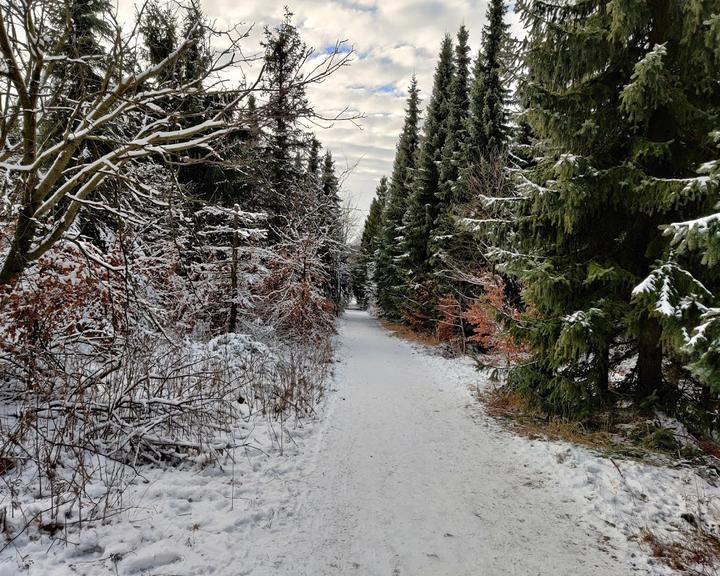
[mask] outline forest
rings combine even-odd
[[[146,0],[128,8],[109,0],[0,0],[0,576],[194,575],[401,576],[485,574],[716,576],[720,562],[720,0],[495,0],[449,3],[390,0],[298,2],[297,7],[253,6],[270,14],[258,25],[235,18],[241,9],[208,0]],[[341,125],[363,130],[364,111],[349,104],[338,112],[314,95],[355,64],[366,67],[343,88],[367,95],[371,128],[383,122],[392,142],[384,149],[380,130],[366,161],[384,166],[372,173],[370,210],[355,207],[347,183],[353,168],[328,129]],[[423,34],[374,46],[362,33],[377,25],[385,37],[416,26]],[[423,23],[435,9],[439,13],[430,47]],[[319,48],[305,41],[324,21]],[[342,36],[357,26],[358,50]],[[383,66],[402,79],[385,84]],[[428,69],[410,75],[427,52]],[[423,84],[434,63],[431,87]]]
[[[404,123],[391,175],[379,181],[352,274],[353,290],[362,305],[375,307],[383,317],[434,336],[458,349],[492,353],[486,364],[514,391],[547,414],[584,419],[630,403],[642,410],[661,409],[679,417],[701,435],[717,433],[720,384],[720,275],[720,192],[720,4],[712,1],[662,2],[565,2],[519,1],[516,6],[527,34],[521,41],[510,37],[505,1],[493,0],[489,4],[480,52],[471,59],[466,26],[442,39],[432,86],[422,112],[420,87],[411,79]]]
[[[303,43],[288,11],[280,25],[263,31],[260,52],[243,51],[251,27],[216,28],[196,1],[181,5],[152,0],[139,7],[134,23],[119,22],[109,0],[59,2],[9,0],[0,4],[0,363],[0,473],[3,479],[0,525],[11,539],[19,534],[6,527],[11,514],[21,529],[36,524],[50,534],[106,515],[121,502],[123,489],[140,463],[183,463],[201,456],[219,460],[236,441],[237,423],[257,414],[272,420],[312,413],[322,394],[331,356],[335,318],[346,301],[348,216],[339,195],[341,173],[308,126],[326,121],[313,110],[305,91],[347,65],[352,55],[339,44],[329,53],[318,54]],[[30,489],[48,505],[28,513],[21,498]],[[104,481],[103,498],[90,497],[88,485]]]

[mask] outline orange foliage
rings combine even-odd
[[[515,359],[524,352],[523,346],[514,343],[502,329],[498,320],[501,315],[516,320],[520,318],[520,312],[508,304],[505,299],[505,284],[501,277],[488,272],[483,274],[478,278],[483,289],[483,295],[475,299],[464,314],[464,318],[470,325],[475,333],[468,340],[478,343],[483,349],[500,353],[509,361]]]
[[[446,295],[439,300],[438,305],[438,310],[440,317],[436,329],[437,338],[441,341],[449,342],[455,340],[462,331],[463,311],[460,303],[454,295]]]
[[[0,290],[0,330],[3,336],[0,340],[0,349],[22,351],[38,344],[50,345],[53,341],[69,342],[81,338],[99,343],[105,339],[112,338],[122,323],[123,317],[119,308],[114,305],[112,294],[112,280],[106,269],[93,265],[74,245],[62,244],[54,251],[46,255],[28,269],[21,282],[14,286]]]

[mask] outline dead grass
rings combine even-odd
[[[644,529],[640,532],[639,539],[640,544],[648,550],[652,556],[674,569],[696,576],[717,576],[720,563],[720,542],[717,538],[698,529],[683,542],[672,542],[664,541],[648,529]]]
[[[389,321],[388,320],[380,319],[379,321],[382,327],[388,331],[394,336],[407,341],[427,346],[437,346],[443,343],[437,338],[435,334],[428,332],[419,332],[406,325]]]
[[[502,420],[512,427],[514,431],[530,439],[543,439],[563,441],[586,446],[603,451],[610,451],[614,444],[611,438],[610,429],[605,430],[594,427],[590,429],[586,423],[550,417],[533,408],[524,397],[517,393],[503,388],[497,388],[489,391],[480,392],[478,395],[492,417]]]
[[[711,440],[707,439],[702,439],[698,441],[698,447],[707,454],[719,460],[720,460],[720,447],[716,443]]]

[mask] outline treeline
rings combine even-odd
[[[133,23],[118,22],[113,3],[106,0],[0,0],[0,440],[0,474],[12,490],[0,499],[0,506],[22,509],[33,485],[36,497],[51,498],[49,508],[23,520],[64,527],[98,516],[121,500],[122,489],[140,462],[173,463],[201,457],[212,461],[233,458],[238,422],[255,414],[278,419],[310,412],[321,395],[332,352],[330,338],[348,292],[346,236],[348,226],[340,198],[340,182],[333,157],[305,127],[317,119],[306,90],[348,64],[352,54],[342,46],[319,54],[304,44],[288,12],[278,26],[264,30],[259,50],[245,44],[252,28],[215,29],[195,0],[185,4],[152,0],[139,7]],[[102,502],[86,498],[85,485],[104,482],[108,491]]]
[[[526,30],[523,41],[510,39],[503,0],[490,2],[480,50],[470,74],[466,30],[461,28],[455,41],[444,37],[421,128],[419,89],[413,79],[391,177],[381,179],[366,222],[352,280],[356,297],[364,305],[374,305],[384,317],[437,333],[440,338],[502,354],[509,362],[508,384],[548,412],[584,417],[623,399],[674,410],[700,429],[716,428],[720,379],[720,274],[717,265],[720,254],[720,86],[720,1],[710,0],[623,3],[600,0],[562,4],[525,0],[515,4]]]

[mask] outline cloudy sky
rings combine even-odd
[[[390,173],[397,138],[402,122],[404,104],[411,75],[416,72],[425,102],[432,85],[432,76],[441,40],[445,33],[455,34],[462,22],[468,27],[473,56],[477,53],[488,0],[242,0],[202,0],[207,16],[221,28],[242,22],[256,25],[247,45],[251,47],[261,39],[263,27],[276,25],[282,19],[285,4],[291,10],[304,41],[319,52],[331,49],[337,40],[346,40],[355,50],[353,63],[310,92],[310,97],[317,110],[330,115],[348,106],[350,112],[364,115],[358,126],[349,122],[337,122],[325,130],[317,130],[319,139],[332,151],[339,169],[353,168],[345,182],[345,193],[349,203],[357,209],[357,219],[361,225],[380,176]],[[121,12],[132,13],[131,0],[119,0]],[[516,17],[510,10],[508,16],[516,36],[519,31]]]

